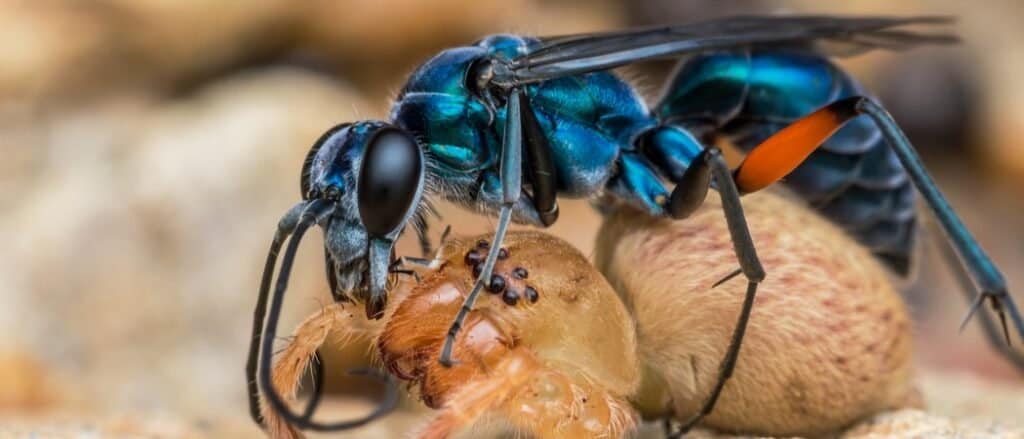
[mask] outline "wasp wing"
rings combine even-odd
[[[949,33],[926,34],[901,29],[908,25],[939,26],[951,23],[952,18],[927,16],[909,17],[760,16],[739,16],[676,26],[646,28],[622,31],[559,36],[542,38],[540,44],[529,53],[512,60],[507,76],[495,78],[499,82],[523,84],[613,68],[640,61],[700,52],[758,47],[771,47],[817,51],[828,55],[845,56],[876,48],[897,50],[923,44],[947,44],[957,42],[959,38]]]

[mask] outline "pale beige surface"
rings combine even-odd
[[[912,385],[911,330],[908,313],[887,272],[869,254],[835,226],[801,204],[768,190],[743,197],[744,212],[766,276],[759,286],[736,369],[705,425],[721,429],[779,434],[816,434],[835,430],[881,410],[915,406],[918,397]],[[731,337],[748,285],[742,275],[712,289],[713,285],[738,265],[717,193],[711,193],[703,207],[684,221],[646,218],[627,208],[611,214],[599,233],[596,264],[627,303],[637,321],[640,355],[648,369],[650,410],[660,411],[671,402],[679,419],[687,419],[698,410],[716,382],[719,367]]]

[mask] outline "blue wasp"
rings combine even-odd
[[[304,231],[316,224],[324,228],[327,278],[335,300],[364,303],[367,317],[380,318],[386,303],[388,283],[406,258],[395,258],[393,244],[406,227],[415,228],[426,250],[426,218],[432,210],[429,200],[435,196],[499,219],[476,283],[451,326],[439,361],[451,365],[452,342],[479,293],[491,286],[492,270],[510,222],[546,227],[558,220],[558,197],[594,199],[597,204],[628,203],[652,215],[683,219],[700,207],[712,185],[719,192],[740,268],[721,281],[743,274],[748,282],[747,293],[715,387],[699,411],[671,436],[681,435],[710,413],[734,366],[759,283],[765,277],[743,215],[741,196],[781,181],[864,244],[898,273],[909,271],[916,226],[915,196],[918,191],[935,215],[980,292],[966,317],[972,316],[987,299],[998,313],[1008,342],[1007,313],[1017,331],[1024,334],[1024,320],[1006,290],[1004,278],[957,217],[892,117],[828,57],[957,41],[953,35],[911,32],[904,27],[948,24],[946,17],[880,17],[846,18],[823,16],[761,17],[751,15],[676,26],[542,38],[495,34],[469,46],[448,49],[427,61],[413,73],[395,101],[388,121],[366,121],[339,125],[326,132],[311,148],[301,172],[302,201],[282,217],[272,243],[260,287],[247,369],[252,417],[260,423],[257,394],[261,388],[273,408],[299,427],[323,431],[362,425],[390,410],[396,399],[392,382],[386,402],[364,418],[331,424],[311,421],[316,395],[302,416],[291,412],[269,383],[272,345],[294,255]],[[608,70],[639,61],[686,55],[657,104],[650,109],[632,86]],[[724,137],[748,153],[737,169],[728,167],[713,140]],[[278,252],[290,234],[288,244],[267,314],[267,301]]]

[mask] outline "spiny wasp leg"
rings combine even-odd
[[[999,316],[1009,344],[1006,314],[1008,314],[1018,332],[1018,336],[1024,337],[1024,321],[1015,303],[1008,292],[1004,278],[1001,273],[956,214],[929,174],[907,138],[889,114],[881,106],[869,99],[865,98],[858,101],[857,110],[869,116],[879,126],[891,147],[896,153],[917,189],[924,197],[963,263],[981,290],[975,303],[980,303],[988,299]],[[977,309],[976,304],[967,315],[968,320]]]
[[[502,192],[502,202],[496,231],[481,271],[471,291],[464,301],[447,333],[439,360],[444,366],[451,366],[455,364],[451,357],[455,339],[465,319],[483,288],[489,285],[493,270],[512,216],[512,209],[522,193],[522,158],[524,146],[524,124],[536,123],[536,118],[524,117],[524,113],[533,111],[524,92],[517,88],[513,92],[507,104],[507,113],[500,164],[500,176]],[[539,142],[531,137],[539,132],[542,136],[542,130],[530,128],[526,132],[528,142]]]
[[[1004,337],[1008,340],[1009,336],[1004,319],[1001,327],[994,321],[989,313],[983,311],[978,317],[986,338],[991,346],[1000,353],[1020,370],[1024,370],[1024,354],[1015,350],[1007,343],[1000,342],[1000,337]],[[959,260],[954,250],[948,241],[940,238],[934,241],[939,247],[941,253],[946,262],[950,266],[959,289],[964,295],[969,306],[978,303],[974,293],[975,287],[970,277]],[[933,235],[937,234],[935,228],[929,228]],[[960,329],[963,330],[963,323]]]
[[[748,284],[742,307],[728,347],[725,356],[720,364],[716,384],[698,412],[693,415],[674,432],[667,436],[671,438],[678,438],[693,428],[707,415],[711,413],[726,383],[732,375],[735,368],[756,295],[758,284],[765,278],[765,271],[759,260],[743,211],[739,192],[733,179],[732,173],[716,147],[708,147],[702,155],[706,160],[697,161],[694,165],[708,167],[715,181],[722,200],[722,208],[741,269],[719,281],[717,285],[741,273],[747,278]]]

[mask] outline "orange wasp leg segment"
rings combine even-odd
[[[851,97],[834,102],[811,113],[779,131],[753,149],[733,174],[738,188],[743,193],[756,192],[778,181],[790,173],[798,166],[816,149],[847,122],[859,115],[858,104],[862,97]]]

